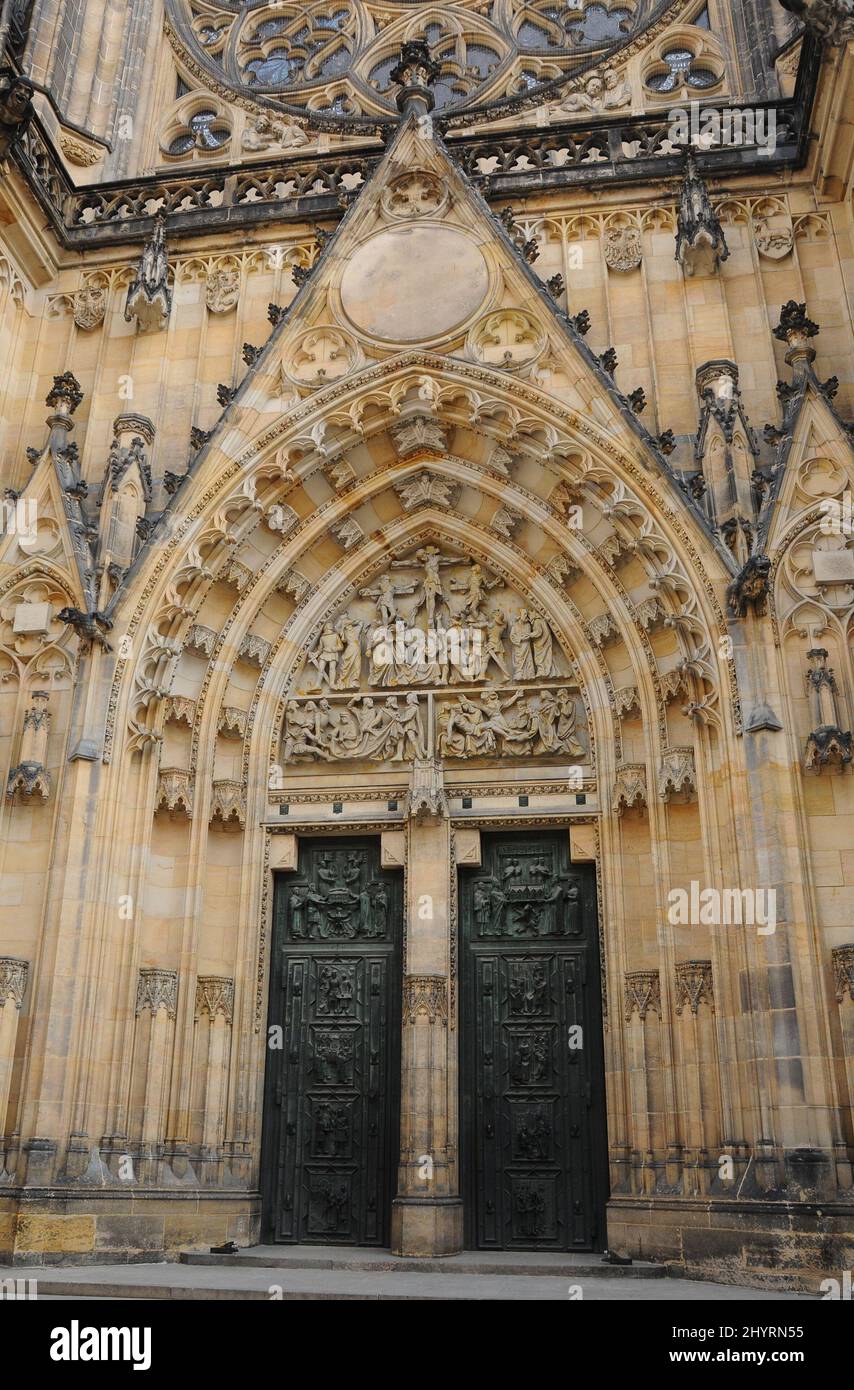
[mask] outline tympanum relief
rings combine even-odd
[[[550,756],[577,759],[587,756],[588,743],[575,678],[549,623],[485,566],[425,544],[361,587],[343,615],[326,620],[296,675],[286,704],[282,755],[284,763],[315,760],[366,760],[398,763],[431,757],[454,759]]]

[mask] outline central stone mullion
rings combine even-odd
[[[451,834],[440,774],[434,763],[416,764],[407,830],[407,951],[402,1003],[403,1015],[401,1055],[401,1137],[398,1189],[392,1211],[392,1251],[403,1256],[456,1254],[462,1247],[462,1205],[458,1188],[456,1113],[457,1060],[456,1033],[449,1025],[449,988],[451,912]]]

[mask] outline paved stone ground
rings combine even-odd
[[[52,1298],[127,1298],[137,1300],[270,1300],[278,1289],[283,1300],[568,1301],[571,1285],[581,1286],[583,1301],[722,1302],[812,1300],[810,1295],[748,1289],[665,1277],[642,1278],[611,1274],[603,1278],[588,1274],[493,1273],[429,1272],[383,1268],[354,1269],[266,1267],[245,1263],[240,1267],[165,1263],[54,1268],[34,1267],[0,1268],[0,1279],[37,1279],[40,1293]]]

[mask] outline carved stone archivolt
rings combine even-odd
[[[20,1011],[26,989],[29,971],[29,961],[6,956],[1,956],[0,961],[0,1009],[8,1002],[12,1003]]]
[[[641,1023],[646,1020],[647,1014],[651,1011],[661,1016],[660,976],[658,971],[639,971],[625,973],[625,1018],[628,1023],[636,1013]]]
[[[146,1010],[155,1016],[162,1007],[172,1020],[176,1017],[178,987],[178,972],[173,970],[164,970],[156,968],[141,968],[139,972],[135,1013],[138,1016]]]
[[[404,979],[403,998],[403,1024],[415,1024],[419,1018],[425,1018],[432,1024],[439,1023],[446,1027],[448,1020],[448,996],[447,983],[444,977],[434,976],[408,976]]]
[[[676,982],[676,1014],[682,1015],[686,1005],[690,1006],[691,1014],[696,1015],[702,1002],[706,1002],[714,1013],[714,1000],[712,966],[710,961],[696,960],[677,963],[675,972]]]
[[[205,1014],[212,1020],[221,1015],[229,1025],[233,1022],[234,980],[229,977],[212,975],[198,977],[196,986],[195,1015],[196,1019]]]

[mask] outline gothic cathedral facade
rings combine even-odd
[[[854,24],[850,0],[351,0],[5,0],[0,19],[0,457],[3,521],[0,543],[0,1260],[15,1263],[159,1259],[232,1241],[373,1245],[411,1256],[475,1249],[611,1250],[734,1282],[809,1278],[854,1263]]]

